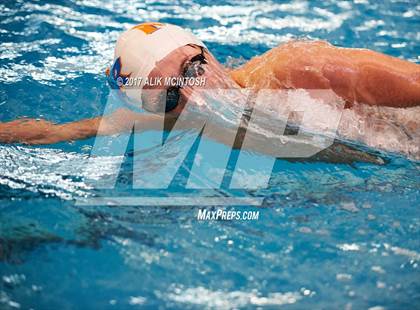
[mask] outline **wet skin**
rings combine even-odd
[[[263,54],[252,59],[244,65],[232,71],[225,69],[207,50],[205,54],[208,61],[206,76],[208,88],[251,88],[257,90],[266,88],[277,89],[331,89],[346,100],[348,109],[356,102],[362,102],[369,105],[388,106],[402,108],[420,105],[420,65],[364,49],[356,49],[338,48],[322,41],[294,41],[279,46]],[[39,121],[28,119],[4,123],[0,123],[0,142],[9,143],[21,142],[31,144],[47,144],[70,140],[83,139],[97,135],[107,135],[132,130],[132,121],[140,121],[151,129],[160,128],[155,123],[162,119],[160,115],[139,114],[126,109],[119,109],[114,114],[60,125],[51,123],[43,120]],[[197,46],[184,46],[174,51],[167,57],[163,59],[151,73],[149,77],[160,76],[179,76],[183,63],[200,52]],[[193,88],[187,87],[181,90],[181,98],[179,106],[168,115],[167,120],[174,122],[186,102],[193,94]]]
[[[242,87],[257,89],[267,88],[272,89],[331,89],[341,97],[345,99],[349,108],[355,101],[370,105],[397,107],[410,107],[420,105],[420,66],[416,64],[366,49],[359,49],[339,48],[322,41],[294,41],[279,46],[263,54],[252,59],[247,63],[229,74]]]

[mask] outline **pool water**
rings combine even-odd
[[[264,198],[262,207],[242,206],[226,206],[227,210],[260,210],[260,219],[252,221],[197,221],[198,206],[161,207],[153,206],[81,206],[76,203],[79,198],[104,195],[131,195],[132,149],[128,149],[116,186],[112,191],[96,188],[86,181],[84,171],[94,139],[80,141],[44,146],[0,145],[0,308],[48,309],[59,308],[172,308],[177,309],[279,307],[294,309],[414,309],[420,306],[420,230],[419,203],[420,177],[418,163],[397,155],[382,154],[387,164],[381,165],[358,162],[346,164],[276,160],[268,188],[245,193],[250,196]],[[204,1],[140,1],[135,4],[119,1],[3,1],[0,5],[0,122],[22,117],[41,118],[60,123],[102,115],[109,92],[103,72],[112,60],[114,43],[119,33],[140,22],[156,20],[188,27],[204,41],[222,63],[235,65],[290,39],[305,37],[326,40],[340,46],[369,48],[414,62],[420,63],[420,5],[415,1],[324,1],[314,2]],[[228,188],[207,191],[209,196],[234,195]],[[192,194],[179,186],[172,186],[164,194]],[[187,178],[188,169],[180,169],[178,179]],[[99,178],[107,164],[96,168]],[[182,148],[183,138],[172,142]],[[264,155],[250,154],[257,161]]]

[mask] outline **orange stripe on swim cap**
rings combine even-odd
[[[148,23],[143,23],[135,26],[131,29],[137,29],[142,31],[146,34],[151,34],[160,29],[165,24],[154,22],[150,22]]]

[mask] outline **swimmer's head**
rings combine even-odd
[[[197,88],[226,88],[227,75],[224,69],[211,54],[203,43],[190,32],[174,25],[159,23],[145,23],[136,26],[122,34],[118,39],[114,55],[114,62],[108,73],[108,80],[111,86],[122,91],[130,103],[138,107],[142,107],[146,110],[157,113],[162,112],[180,112],[185,102],[191,99],[194,92]],[[195,102],[199,104],[200,99],[196,96]]]

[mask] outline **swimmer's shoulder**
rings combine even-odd
[[[325,41],[301,40],[292,40],[281,44],[271,49],[260,55],[254,57],[242,66],[234,70],[230,73],[232,77],[240,86],[244,87],[263,88],[288,88],[292,87],[289,76],[291,72],[299,72],[308,67],[314,68],[322,65],[327,58],[325,49],[333,47],[331,44]]]

